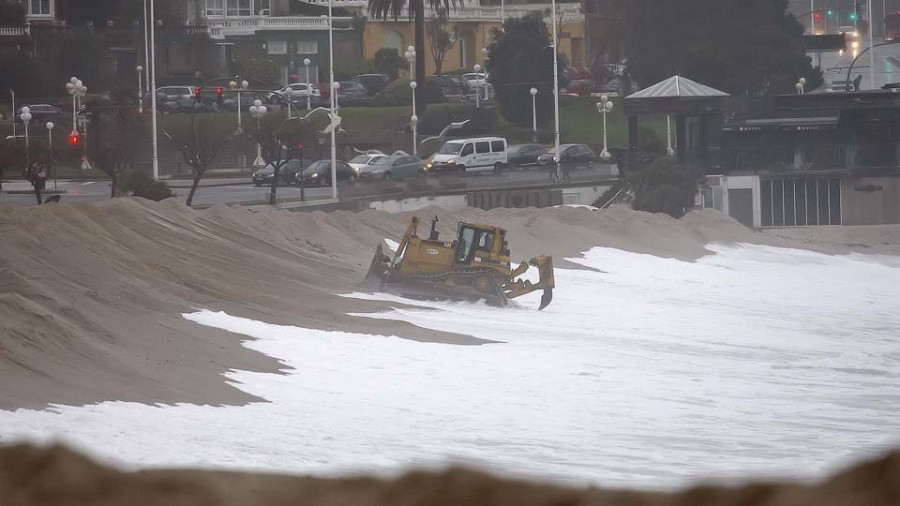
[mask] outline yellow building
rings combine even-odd
[[[490,46],[492,29],[501,27],[501,12],[499,7],[486,7],[468,6],[450,10],[446,30],[452,34],[453,45],[444,58],[442,72],[464,69],[471,70],[475,64],[483,64],[482,49]],[[373,59],[376,52],[383,48],[394,48],[401,57],[408,46],[414,44],[414,26],[409,17],[394,20],[368,19],[363,39],[363,51],[366,59]],[[559,52],[569,58],[572,66],[580,68],[585,66],[585,25],[584,16],[580,11],[580,4],[557,4]],[[531,4],[505,7],[505,17],[520,17],[535,10],[547,13],[546,22],[550,22],[549,14],[550,4]],[[436,70],[436,63],[430,49],[430,37],[426,30],[425,62],[427,75],[433,75]],[[432,13],[426,8],[426,20],[431,19]]]

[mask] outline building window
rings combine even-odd
[[[227,0],[227,16],[250,16],[252,13],[250,4],[252,0]]]
[[[28,16],[49,16],[52,14],[51,9],[51,0],[28,0],[27,11]]]
[[[841,212],[840,179],[819,178],[799,179],[762,180],[760,187],[761,216],[763,227],[784,227],[830,225],[841,225]]]
[[[385,35],[383,43],[383,48],[394,49],[397,53],[398,56],[403,55],[405,51],[404,44],[404,40],[402,34],[396,31],[392,31]]]
[[[221,16],[225,14],[224,8],[224,4],[225,0],[206,0],[206,12],[207,16]]]
[[[278,55],[282,55],[287,54],[287,41],[270,41],[268,44],[268,54]]]
[[[267,15],[265,16],[271,15],[270,6],[270,0],[257,0],[256,5],[256,11],[257,15]]]
[[[297,41],[297,54],[318,54],[318,46],[317,41]]]

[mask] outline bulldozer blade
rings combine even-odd
[[[363,285],[375,289],[380,289],[383,282],[387,276],[390,263],[390,258],[383,254],[382,246],[380,243],[377,247],[368,271],[366,276],[363,281]]]
[[[552,289],[548,288],[544,290],[541,299],[541,303],[538,310],[542,310],[549,305],[552,300],[553,296]]]

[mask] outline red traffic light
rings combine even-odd
[[[223,93],[223,88],[221,87],[217,87],[216,90],[217,95],[221,96]]]
[[[71,147],[75,148],[81,145],[82,138],[80,132],[74,131],[68,136],[68,141]]]

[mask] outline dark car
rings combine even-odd
[[[313,163],[302,171],[302,180],[304,185],[312,185],[327,186],[331,185],[331,164],[330,160],[320,160]],[[341,161],[336,161],[336,173],[338,182],[345,181],[355,182],[358,178],[356,172],[347,162]]]
[[[559,146],[561,154],[559,162],[568,168],[574,168],[579,166],[583,166],[587,167],[597,159],[594,153],[588,146],[582,144],[564,144]],[[555,153],[555,149],[551,149],[538,157],[538,164],[542,166],[550,166],[554,164],[553,161]]]
[[[454,76],[439,75],[435,76],[431,76],[426,79],[426,82],[434,82],[439,86],[444,97],[449,101],[464,101],[468,90],[461,76]]]
[[[522,144],[520,145],[511,145],[507,147],[508,163],[511,166],[517,166],[534,165],[538,163],[539,156],[547,152],[547,149],[540,145],[534,144]]]
[[[14,121],[19,124],[23,124],[20,116],[24,107],[29,107],[32,117],[30,121],[33,124],[42,124],[49,121],[58,121],[62,115],[62,111],[58,108],[52,105],[44,104],[36,104],[34,105],[24,106],[16,111]]]
[[[387,87],[390,82],[389,76],[385,74],[363,74],[356,76],[355,80],[365,87],[370,98]]]
[[[397,180],[404,179],[408,177],[417,177],[425,175],[424,167],[426,162],[416,157],[405,155],[394,155],[377,159],[374,163],[361,167],[359,173],[359,179],[378,179]]]
[[[586,79],[577,79],[569,82],[565,90],[566,93],[582,96],[589,95],[598,91],[596,84],[592,80]]]
[[[303,163],[299,160],[291,160],[280,169],[279,174],[279,185],[290,185],[300,183],[295,176],[300,172],[304,166],[309,166],[309,162]],[[274,166],[270,164],[256,171],[252,175],[252,179],[255,186],[259,187],[264,185],[271,186],[274,179]]]
[[[370,97],[366,88],[358,82],[354,81],[340,81],[340,87],[338,90],[338,106],[357,106],[369,103]]]

